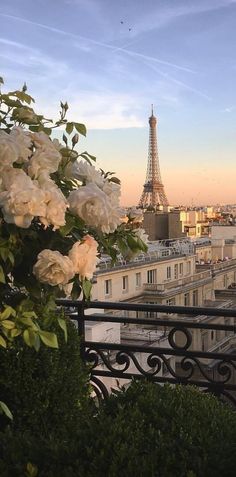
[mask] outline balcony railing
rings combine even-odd
[[[162,292],[168,289],[168,290],[174,288],[180,287],[203,280],[211,279],[212,276],[210,271],[206,271],[193,274],[195,275],[190,275],[185,277],[173,280],[165,281],[166,282],[160,284],[154,283],[145,283],[143,288],[147,291],[151,291]]]
[[[200,269],[207,270],[211,269],[210,270],[214,273],[215,271],[215,273],[219,272],[223,270],[227,271],[227,269],[234,268],[236,267],[236,259],[227,259],[229,260],[224,260],[220,262],[216,263],[209,263],[197,264],[196,267],[199,271]]]
[[[227,399],[236,407],[236,342],[235,338],[236,328],[235,324],[236,310],[221,308],[207,308],[118,303],[96,302],[90,302],[89,306],[82,302],[70,300],[59,300],[58,304],[65,307],[78,324],[78,329],[81,340],[81,355],[84,362],[90,365],[91,373],[91,383],[98,397],[106,397],[109,393],[116,380],[125,384],[133,378],[139,379],[146,378],[154,382],[177,384],[194,384],[206,392],[211,392],[223,399]],[[115,324],[121,327],[121,340],[117,342],[86,340],[86,325],[99,326],[100,322]],[[144,338],[140,342],[140,331],[137,339],[137,324],[139,331],[144,330]],[[125,332],[122,340],[122,326],[129,326],[129,333]],[[151,339],[145,339],[149,330]]]

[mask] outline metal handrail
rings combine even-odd
[[[236,330],[236,310],[226,308],[190,307],[118,302],[118,303],[93,301],[87,304],[80,301],[60,299],[57,303],[61,306],[68,308],[71,318],[77,322],[81,343],[81,355],[84,362],[90,365],[91,373],[91,382],[97,395],[107,396],[113,384],[114,378],[126,382],[133,378],[137,379],[146,378],[154,382],[162,383],[167,382],[172,383],[193,384],[204,390],[212,392],[222,398],[227,398],[236,407],[236,342],[235,338]],[[163,332],[161,342],[158,337],[148,342],[135,341],[135,328],[133,340],[130,332],[128,338],[117,342],[86,340],[86,324],[91,323],[97,327],[102,322],[119,324],[121,332],[123,325],[138,325],[146,329],[159,330]],[[214,351],[217,347],[217,343],[223,345],[224,352]],[[226,317],[230,320],[230,324],[225,324]],[[133,316],[126,316],[128,311]]]

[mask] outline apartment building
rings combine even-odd
[[[205,300],[210,300],[214,298],[214,293],[211,272],[208,270],[196,271],[196,258],[194,244],[189,240],[182,239],[173,241],[169,240],[152,243],[147,254],[142,254],[132,261],[126,263],[121,261],[112,267],[110,262],[105,260],[101,263],[96,275],[93,293],[93,299],[97,299],[101,301],[125,301],[147,303],[154,303],[168,305],[201,306]]]
[[[236,259],[230,257],[226,260],[219,262],[212,262],[213,251],[210,240],[193,242],[189,239],[152,242],[150,244],[148,253],[140,255],[128,263],[121,259],[115,266],[111,266],[109,259],[104,257],[96,273],[92,299],[102,301],[168,305],[199,306],[222,308],[222,316],[214,317],[205,315],[194,316],[194,322],[201,323],[212,323],[234,325],[234,318],[224,318],[223,308],[234,308],[236,301],[231,298],[235,291],[228,288],[236,282]],[[123,316],[134,318],[156,318],[156,325],[149,325],[96,322],[91,323],[85,327],[87,340],[107,342],[125,345],[142,345],[146,348],[159,347],[168,349],[170,345],[165,327],[158,325],[158,319],[193,321],[193,317],[188,315],[168,314],[153,311],[145,312],[125,311]],[[234,333],[225,331],[193,329],[191,349],[201,351],[230,352],[236,347],[236,341]],[[159,376],[167,377],[170,369],[181,374],[181,358],[166,355],[166,360],[159,371]],[[204,371],[209,378],[217,373],[217,363],[208,360],[204,364]],[[145,370],[147,356],[141,352],[136,352],[136,359]],[[104,378],[103,380],[107,387],[114,388],[118,385],[120,381],[113,378]],[[123,369],[111,352],[107,358],[116,369]],[[175,338],[176,344],[181,346],[183,340],[187,338],[182,334],[178,332]],[[126,381],[121,379],[120,383],[125,385]],[[197,377],[198,367],[194,371]],[[104,366],[101,361],[100,368]],[[133,364],[129,369],[131,373]]]

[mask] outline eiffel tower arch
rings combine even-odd
[[[152,108],[152,113],[149,119],[149,142],[148,159],[146,179],[143,189],[139,204],[139,207],[146,208],[150,206],[156,209],[160,206],[167,206],[169,205],[168,201],[161,178],[160,168],[158,155],[157,140],[157,135],[156,130],[157,120],[153,113],[153,105]]]

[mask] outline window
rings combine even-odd
[[[112,282],[109,278],[108,280],[105,280],[105,296],[111,296],[112,292]]]
[[[174,267],[174,278],[177,279],[178,279],[178,264],[175,264]]]
[[[154,270],[148,270],[147,273],[147,282],[150,284],[156,283],[156,270],[152,269]]]
[[[144,313],[144,316],[147,318],[156,318],[158,317],[158,313],[154,311],[148,311]],[[146,304],[154,305],[156,303],[154,302],[146,302]]]
[[[169,265],[167,268],[167,279],[170,279],[171,277],[171,268]]]
[[[170,298],[172,299],[167,299],[166,301],[166,305],[170,306],[174,306],[175,304],[175,298]]]
[[[193,293],[193,306],[198,306],[198,290],[194,290]]]
[[[122,279],[122,292],[124,293],[128,292],[128,276],[123,276]]]
[[[188,261],[187,264],[187,274],[190,274],[191,272],[191,261]]]
[[[227,288],[227,275],[224,275],[224,287]]]
[[[179,266],[179,273],[181,277],[183,274],[183,263],[180,263]]]
[[[190,304],[190,295],[191,294],[187,293],[185,294],[184,295],[184,306],[189,306]]]
[[[137,273],[136,274],[136,288],[142,287],[141,286],[141,273],[139,272]]]

